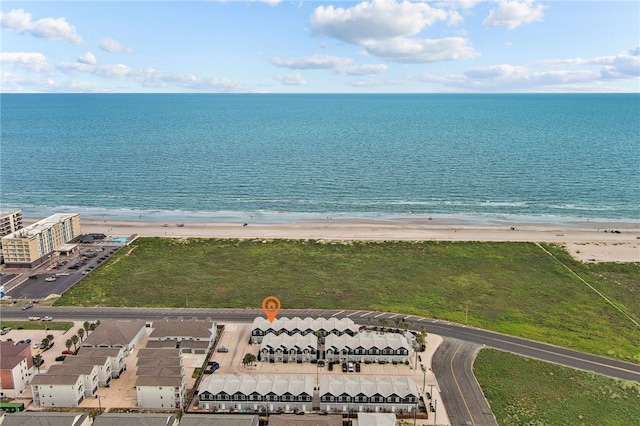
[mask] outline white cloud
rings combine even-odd
[[[336,70],[337,73],[343,75],[360,76],[373,75],[381,73],[388,69],[387,65],[383,64],[367,64],[363,65],[359,65],[343,67]]]
[[[34,90],[38,91],[49,92],[55,84],[53,79],[37,75],[20,75],[4,72],[0,76],[0,83],[2,87],[2,91],[6,93],[17,93]]]
[[[310,27],[315,35],[331,37],[344,42],[365,47],[367,53],[390,61],[404,63],[426,63],[474,58],[479,55],[464,38],[452,37],[440,39],[412,38],[428,27],[440,21],[446,21],[450,26],[462,22],[462,16],[457,12],[434,8],[423,2],[418,2],[387,0],[373,0],[369,2],[362,2],[351,8],[337,8],[333,6],[321,6],[315,9],[310,19]]]
[[[97,64],[97,61],[95,57],[92,52],[89,51],[82,55],[78,58],[78,62],[84,64],[93,65]]]
[[[34,52],[0,52],[0,63],[6,64],[10,64],[16,67],[24,68],[34,72],[43,72],[48,70],[49,68],[46,57],[42,53]]]
[[[298,73],[294,73],[290,74],[279,74],[273,77],[284,85],[297,86],[303,86],[307,84],[307,81]]]
[[[65,40],[77,45],[82,44],[83,40],[76,32],[75,27],[67,22],[65,17],[57,18],[43,18],[33,22],[31,15],[22,9],[15,9],[5,14],[0,12],[0,25],[4,28],[21,33],[29,33],[35,37],[50,40]]]
[[[109,52],[131,51],[131,49],[123,47],[119,41],[109,37],[105,37],[101,39],[99,46],[102,50]]]
[[[405,63],[427,63],[474,58],[479,56],[479,53],[469,45],[465,39],[458,37],[451,37],[442,39],[418,39],[398,38],[383,42],[373,43],[365,47],[367,51],[373,55],[383,58],[390,61]]]
[[[249,1],[260,3],[265,3],[271,6],[274,6],[280,3],[282,1],[280,0],[251,0]]]
[[[321,6],[315,9],[310,19],[310,27],[315,35],[331,37],[352,44],[361,44],[403,36],[414,35],[439,21],[443,21],[451,17],[445,10],[432,8],[427,3],[415,3],[407,1],[397,2],[393,0],[373,0],[369,2],[362,2],[351,8],[345,8],[330,6]]]
[[[463,73],[468,77],[472,79],[477,79],[481,80],[485,79],[508,78],[519,76],[526,75],[527,71],[525,67],[520,67],[506,64],[492,66],[475,68]]]
[[[540,4],[534,4],[533,0],[525,0],[523,1],[504,1],[499,4],[497,8],[490,11],[489,16],[483,22],[483,26],[488,28],[505,27],[511,30],[523,25],[542,20],[544,16],[544,10],[546,7]]]
[[[588,58],[553,59],[549,60],[537,61],[535,65],[552,66],[599,66],[601,71],[602,78],[607,79],[618,79],[635,78],[640,77],[640,47],[637,47],[620,53],[616,55],[604,56]]]
[[[279,67],[304,70],[317,69],[335,69],[339,67],[344,66],[352,62],[352,59],[348,58],[325,55],[312,55],[312,56],[296,58],[288,58],[274,57],[270,59],[271,63]]]

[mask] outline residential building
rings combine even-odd
[[[267,318],[258,317],[253,320],[251,339],[251,343],[260,343],[265,335],[270,334],[289,334],[287,335],[300,334],[304,335],[311,334],[318,334],[322,336],[326,336],[330,334],[337,335],[341,335],[346,334],[352,336],[358,333],[359,328],[350,318],[338,318],[334,317],[328,318],[312,318],[308,317],[303,319],[298,317],[290,318],[283,317],[275,319],[272,323]]]
[[[179,422],[175,414],[171,414],[131,413],[105,413],[96,417],[94,420],[93,426],[178,426]]]
[[[206,321],[198,321],[194,320],[180,321],[171,320],[169,321],[154,321],[151,330],[146,348],[179,348],[182,353],[206,354],[216,338],[216,326],[214,322],[210,320]]]
[[[19,344],[14,344],[14,342],[6,342],[0,342],[0,397],[7,398],[17,398],[26,388],[33,375],[33,361],[32,359],[30,345],[25,343]]]
[[[272,416],[269,417],[269,426],[343,426],[343,419],[341,415],[329,415],[307,414],[303,416],[299,416],[294,414],[282,414],[284,415]]]
[[[353,426],[396,426],[397,420],[395,413],[372,413],[358,412],[357,418],[357,422],[353,422]]]
[[[285,376],[273,375],[220,375],[214,374],[205,378],[200,385],[199,400],[199,406],[201,410],[248,412],[279,412],[310,411],[312,407],[312,401],[315,377],[307,375],[300,376],[296,375]]]
[[[108,383],[109,379],[106,377],[110,374],[112,379],[117,379],[126,369],[125,356],[125,352],[124,348],[99,348],[81,347],[76,356],[65,359],[64,363],[66,364],[71,362],[86,363],[80,359],[87,359],[99,366],[99,377],[101,381],[105,381]]]
[[[179,426],[259,426],[259,416],[255,415],[247,415],[235,414],[231,415],[227,414],[217,414],[213,415],[201,414],[193,415],[195,414],[186,414],[181,417]]]
[[[263,339],[260,347],[259,356],[259,360],[265,362],[298,362],[296,363],[308,362],[317,360],[317,356],[318,338],[313,334],[301,335],[303,334],[295,334],[291,335],[285,334],[278,335],[272,334],[267,334]]]
[[[344,376],[322,376],[319,383],[320,395],[320,409],[329,412],[401,412],[411,412],[417,408],[419,393],[417,386],[414,381],[406,377]]]
[[[6,267],[31,268],[49,260],[55,250],[59,247],[81,235],[80,214],[56,214],[2,237],[2,252]]]
[[[325,359],[330,362],[345,362],[349,361],[371,363],[408,363],[412,349],[405,336],[400,334],[392,333],[370,332],[364,332],[354,336],[344,335],[340,336],[330,335],[325,338]]]
[[[77,412],[42,412],[24,411],[4,416],[4,420],[0,422],[0,426],[92,426],[93,420],[87,413]]]
[[[86,365],[55,364],[50,366],[46,373],[43,375],[62,375],[60,376],[80,374],[82,378],[85,395],[85,397],[93,397],[97,391],[99,386],[98,371],[98,366],[94,364]]]
[[[125,357],[131,353],[146,334],[146,322],[143,320],[103,320],[85,339],[80,346],[83,348],[123,348]]]
[[[137,377],[135,385],[137,395],[138,407],[145,409],[166,409],[175,410],[183,407],[185,401],[186,383],[180,350],[176,348],[163,348],[159,349],[143,348],[138,351],[138,364]],[[152,366],[143,366],[146,360],[156,361],[172,359],[172,365],[165,365],[159,368]]]
[[[83,374],[78,373],[76,374],[63,375],[45,374],[38,374],[34,376],[31,385],[34,404],[42,408],[59,407],[77,407],[85,397],[84,380]]]
[[[18,230],[23,228],[23,222],[22,213],[19,209],[15,211],[4,211],[0,212],[0,237],[2,237],[13,233]]]

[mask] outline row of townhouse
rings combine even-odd
[[[261,317],[256,317],[253,322],[251,336],[251,343],[261,343],[264,336],[271,334],[281,335],[283,334],[290,335],[299,334],[303,335],[312,334],[319,334],[322,336],[347,334],[352,336],[358,333],[358,328],[352,320],[348,318],[315,318],[307,317],[303,319],[298,317],[290,318],[283,317],[276,319],[272,322],[265,318]]]
[[[199,394],[199,409],[205,410],[247,412],[277,412],[298,410],[303,411],[309,411],[313,409],[312,402],[314,387],[314,376],[246,375],[230,375],[211,375],[202,381]]]
[[[322,376],[319,381],[320,407],[323,411],[332,412],[411,412],[417,409],[419,398],[419,391],[415,382],[407,377],[379,377],[357,376]]]
[[[291,362],[295,363],[310,362],[315,362],[318,358],[318,339],[315,335],[311,334],[304,335],[300,334],[288,335],[283,335],[267,334],[262,340],[258,357],[258,361],[271,362]]]
[[[314,376],[212,375],[203,380],[198,397],[200,410],[248,412],[280,412],[320,410],[330,412],[411,412],[416,409],[419,399],[419,391],[414,381],[406,377],[329,376],[323,376],[319,382],[319,401],[313,402]]]
[[[351,361],[355,362],[376,363],[405,363],[409,362],[410,353],[413,349],[405,336],[401,334],[376,332],[365,332],[353,336],[345,335],[339,336],[331,335],[326,337],[324,355],[326,360],[330,362],[346,362]]]

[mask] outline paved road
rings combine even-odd
[[[422,326],[429,332],[467,342],[498,349],[566,366],[626,380],[640,382],[640,365],[625,362],[519,338],[448,322],[419,317],[367,311],[301,310],[282,310],[278,316],[292,317],[296,316],[303,317],[349,317],[357,323],[366,325],[370,317],[372,326],[385,317],[391,324],[395,318],[402,317],[417,330]],[[180,317],[187,318],[195,317],[204,318],[209,317],[217,321],[243,322],[250,323],[256,316],[263,315],[261,309],[251,310],[226,309],[150,308],[108,308],[44,307],[38,306],[26,311],[21,311],[19,306],[2,308],[2,319],[25,319],[29,316],[51,316],[57,319],[82,320],[139,318],[149,320]]]
[[[473,373],[473,362],[481,346],[479,345],[447,337],[435,353],[432,362],[432,368],[440,386],[440,391],[451,425],[494,426],[498,426],[495,418]]]

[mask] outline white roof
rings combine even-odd
[[[304,335],[297,333],[292,335],[283,334],[279,335],[271,334],[267,334],[261,342],[261,350],[269,347],[275,349],[279,348],[292,349],[299,348],[302,350],[311,347],[316,350],[318,340],[317,336],[310,334]]]
[[[353,336],[346,335],[328,335],[325,339],[325,349],[333,348],[339,350],[346,348],[355,349],[359,347],[366,349],[375,347],[379,349],[383,349],[388,347],[396,350],[400,348],[405,348],[409,350],[410,346],[403,335],[394,333],[386,333],[368,332],[366,333],[360,333]]]
[[[320,397],[328,393],[334,396],[338,396],[344,393],[353,397],[361,393],[369,397],[379,394],[384,397],[395,395],[401,398],[409,396],[417,397],[419,392],[417,386],[414,381],[406,377],[401,377],[342,376],[322,376],[319,381],[320,393]]]
[[[315,377],[304,375],[305,376],[253,375],[210,375],[201,382],[200,393],[209,392],[214,395],[223,392],[227,394],[232,395],[239,392],[245,395],[249,395],[255,392],[263,396],[272,393],[280,396],[289,393],[293,395],[298,395],[305,393],[312,397]]]
[[[56,224],[80,215],[77,213],[57,213],[14,232],[2,238],[30,238],[50,228]]]
[[[252,329],[257,329],[266,330],[270,328],[274,330],[285,330],[289,331],[296,330],[303,331],[310,330],[314,332],[320,330],[324,330],[328,331],[335,330],[342,332],[349,330],[357,332],[358,328],[350,318],[338,318],[334,317],[328,318],[315,318],[307,317],[303,319],[298,317],[290,318],[285,317],[276,319],[272,322],[265,318],[261,317],[254,318]]]

